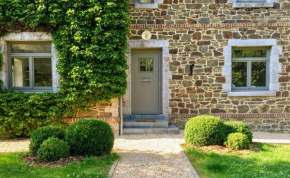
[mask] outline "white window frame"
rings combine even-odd
[[[52,60],[52,76],[53,82],[52,80],[53,90],[51,91],[55,92],[59,91],[59,80],[60,76],[57,72],[56,64],[58,59],[57,58],[58,53],[55,48],[53,43],[52,40],[51,34],[44,32],[22,32],[18,33],[9,33],[5,35],[0,38],[0,52],[3,53],[3,59],[4,63],[2,71],[0,71],[0,78],[3,82],[2,88],[9,88],[9,64],[8,45],[9,43],[14,41],[33,42],[51,42],[52,44],[51,58]]]
[[[273,7],[275,2],[277,2],[277,0],[229,0],[229,3],[233,3],[233,8],[249,8],[266,7]]]
[[[234,39],[230,39],[228,42],[228,46],[224,46],[225,65],[223,66],[222,71],[223,76],[225,76],[226,80],[226,81],[223,85],[223,90],[224,92],[228,92],[228,96],[276,96],[276,93],[279,89],[279,84],[278,80],[279,74],[281,71],[281,63],[279,63],[279,55],[282,54],[282,48],[283,47],[275,45],[277,44],[276,39],[254,39],[248,40]],[[244,91],[234,90],[232,86],[232,52],[233,48],[242,48],[242,47],[246,48],[247,47],[265,47],[269,48],[269,67],[268,71],[269,75],[268,80],[268,86],[267,90],[258,90],[260,89],[254,90],[246,90]]]
[[[47,86],[45,87],[35,86],[35,84],[34,61],[35,58],[45,58],[50,59],[51,63],[51,71],[52,69],[52,56],[51,52],[49,53],[13,53],[11,52],[11,48],[13,44],[33,44],[52,43],[50,42],[26,42],[18,41],[16,42],[9,42],[8,45],[8,66],[9,66],[8,70],[9,74],[8,73],[9,81],[9,85],[8,83],[9,88],[25,92],[38,92],[53,91],[53,87],[51,86]],[[12,72],[13,74],[12,67],[12,59],[14,58],[27,58],[29,62],[29,86],[18,87],[14,87],[12,81],[13,81]]]
[[[153,0],[153,3],[141,3],[140,0],[130,0],[130,3],[133,3],[135,6],[135,8],[144,9],[154,9],[158,8],[158,4],[163,3],[163,0]]]
[[[232,89],[233,91],[248,90],[268,90],[269,88],[269,57],[270,49],[264,48],[256,48],[254,47],[249,49],[253,50],[266,49],[267,49],[267,52],[266,57],[261,57],[257,58],[253,57],[243,58],[232,58],[232,62],[243,62],[247,63],[247,86],[245,87],[235,87],[232,83]],[[252,72],[251,63],[253,63],[254,62],[266,62],[266,86],[264,87],[257,87],[251,86],[251,76]],[[245,50],[249,48],[247,48],[233,48],[233,50]]]

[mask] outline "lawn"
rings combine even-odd
[[[188,146],[183,147],[186,154],[194,167],[202,178],[250,178],[283,178],[290,177],[290,145],[278,145],[260,144],[256,143],[255,145],[258,151],[247,153],[249,154],[227,153],[216,152],[210,151],[205,151]]]
[[[110,171],[111,165],[120,157],[116,154],[114,154],[100,158],[90,157],[92,158],[85,158],[83,162],[79,164],[75,163],[72,163],[65,167],[58,167],[52,168],[44,167],[44,168],[37,166],[31,166],[27,165],[19,159],[26,153],[9,153],[7,154],[0,154],[0,178],[13,178],[17,177],[26,178],[58,178],[71,177],[86,178],[95,177],[93,178],[99,177],[103,178],[104,177],[108,177],[108,172]]]

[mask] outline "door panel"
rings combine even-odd
[[[160,69],[159,71],[160,65],[160,51],[136,51],[132,53],[132,114],[161,114],[160,98],[161,94]]]

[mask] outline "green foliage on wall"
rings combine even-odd
[[[3,60],[3,53],[0,53],[0,71],[1,71],[4,63]],[[0,80],[0,87],[1,87],[3,83],[1,79]]]
[[[126,74],[127,64],[126,60],[127,40],[129,23],[128,0],[39,0],[35,1],[29,0],[12,0],[8,1],[0,1],[0,37],[10,32],[31,31],[45,31],[51,33],[55,47],[59,53],[57,68],[60,75],[60,92],[54,95],[56,101],[53,107],[63,106],[68,107],[72,110],[85,107],[102,100],[108,100],[115,97],[120,97],[124,95],[126,87]],[[41,95],[51,95],[46,93],[34,96],[39,96],[39,100],[44,108],[47,102],[43,100]],[[5,112],[0,111],[0,119],[11,116]],[[45,111],[41,111],[38,115],[44,115],[43,119],[50,118]],[[22,98],[15,102],[19,104],[23,98],[27,98],[24,94],[18,94]],[[3,94],[7,97],[11,97],[15,99],[13,94]],[[59,104],[57,97],[62,100]],[[0,108],[4,107],[1,101]],[[16,115],[14,119],[20,119]],[[24,103],[29,103],[27,99]],[[60,111],[60,115],[65,114]],[[29,95],[30,98],[34,95]]]

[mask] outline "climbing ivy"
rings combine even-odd
[[[120,97],[124,95],[126,87],[126,73],[127,65],[126,58],[128,27],[129,21],[128,0],[28,0],[0,0],[0,37],[10,32],[15,32],[28,31],[32,32],[39,31],[51,33],[54,45],[56,49],[59,53],[58,58],[57,70],[60,75],[60,91],[54,95],[60,96],[63,102],[56,102],[68,106],[73,110],[86,107],[94,103],[116,97]],[[0,111],[0,117],[4,118],[6,113]],[[42,100],[42,97],[35,97],[35,99]],[[0,57],[0,66],[2,66],[2,61]],[[23,98],[29,98],[23,94]],[[1,105],[0,108],[5,106]],[[18,93],[18,96],[22,95]]]

